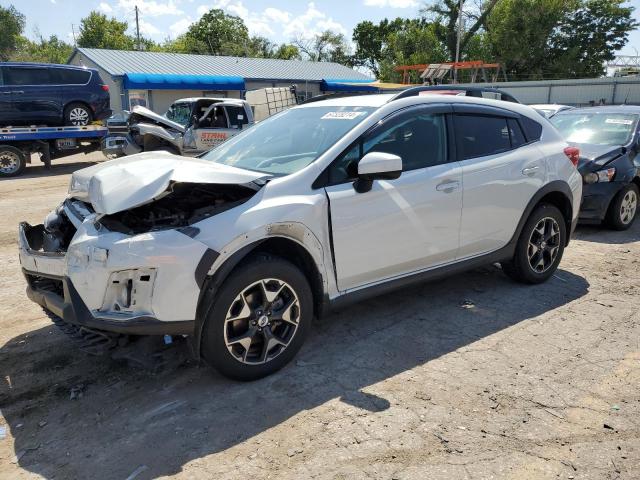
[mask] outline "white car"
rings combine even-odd
[[[566,105],[554,104],[533,104],[535,105],[528,105],[533,108],[545,117],[549,119],[555,115],[560,112],[574,109],[575,107],[570,106]]]
[[[578,150],[568,145],[547,121],[528,107],[514,103],[457,96],[418,96],[420,87],[394,95],[369,95],[308,103],[280,113],[244,131],[199,158],[187,158],[161,152],[148,152],[92,166],[73,174],[68,198],[39,225],[20,224],[20,260],[28,282],[28,295],[69,331],[104,337],[110,346],[118,343],[117,335],[191,335],[200,355],[223,374],[237,379],[254,379],[271,373],[288,363],[301,346],[314,316],[321,316],[332,307],[480,265],[501,262],[505,272],[518,281],[536,283],[547,280],[556,270],[578,217],[582,180],[576,169]]]

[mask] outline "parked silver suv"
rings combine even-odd
[[[223,374],[237,379],[254,379],[276,371],[290,361],[302,345],[313,317],[326,313],[333,306],[488,263],[500,262],[508,275],[527,284],[545,281],[556,270],[577,218],[581,195],[581,179],[575,168],[579,156],[537,112],[520,104],[474,98],[419,94],[420,88],[395,95],[375,95],[334,99],[302,105],[280,113],[242,132],[199,158],[191,159],[160,152],[148,152],[89,167],[73,174],[68,198],[38,226],[20,224],[20,260],[29,285],[28,296],[45,308],[57,323],[77,333],[102,336],[116,346],[118,334],[191,334],[200,355]]]

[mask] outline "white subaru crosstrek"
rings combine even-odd
[[[37,227],[22,223],[19,230],[20,261],[28,282],[27,294],[67,331],[87,338],[87,345],[116,346],[124,335],[191,335],[199,355],[223,374],[238,379],[254,379],[276,371],[290,361],[302,345],[314,316],[322,315],[333,306],[484,264],[500,262],[505,273],[519,282],[536,283],[547,280],[557,268],[578,217],[582,182],[576,168],[579,152],[564,141],[555,129],[533,109],[514,103],[457,96],[423,95],[420,87],[394,95],[373,95],[332,99],[305,104],[280,113],[243,132],[199,158],[191,159],[160,152],[149,152],[99,164],[73,173],[68,198]]]

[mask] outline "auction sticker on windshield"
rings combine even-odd
[[[610,124],[631,125],[633,124],[633,120],[627,119],[611,118],[607,118],[604,123]]]
[[[328,112],[321,117],[321,119],[326,119],[347,120],[352,120],[358,117],[366,114],[366,112],[360,112],[336,111],[334,112]]]

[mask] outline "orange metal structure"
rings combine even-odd
[[[439,79],[446,75],[446,71],[443,75],[443,70],[449,71],[468,70],[472,70],[472,84],[476,81],[478,72],[481,72],[485,82],[489,81],[486,71],[489,69],[493,70],[491,77],[492,82],[496,82],[501,70],[501,64],[497,63],[486,63],[479,60],[477,61],[453,62],[446,62],[435,64],[421,64],[396,66],[394,70],[402,73],[402,84],[410,84],[410,72],[415,71],[425,72],[432,67],[436,67],[440,69]],[[506,82],[506,73],[504,79]]]

